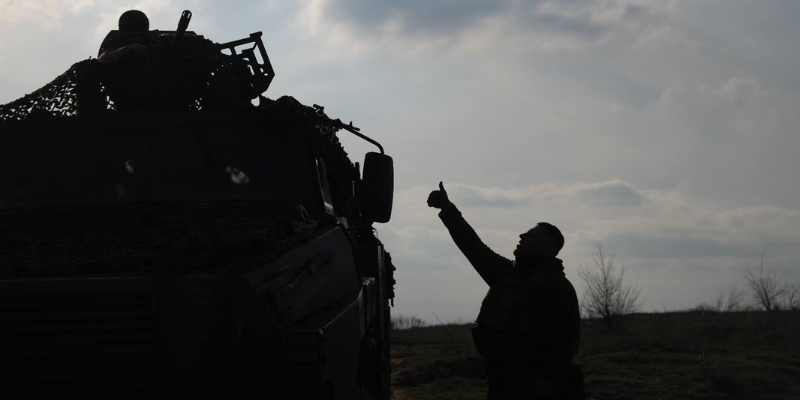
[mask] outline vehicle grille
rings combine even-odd
[[[14,294],[0,293],[0,393],[2,398],[52,398],[56,395],[74,395],[110,398],[147,398],[153,396],[154,366],[154,318],[152,294],[148,291],[130,292],[110,293],[70,293]]]

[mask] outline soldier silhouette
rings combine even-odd
[[[578,302],[574,288],[565,276],[561,260],[556,257],[565,240],[559,229],[549,223],[541,222],[520,236],[520,241],[514,253],[514,262],[498,254],[484,244],[456,207],[449,199],[441,181],[438,189],[431,192],[427,200],[428,206],[440,209],[439,216],[449,231],[455,243],[490,288],[482,304],[473,336],[476,347],[486,361],[489,389],[488,400],[513,399],[584,399],[583,371],[571,362],[580,344],[580,318]]]
[[[144,12],[137,10],[128,10],[121,15],[118,22],[118,30],[110,32],[104,39],[98,52],[98,58],[107,62],[114,52],[124,47],[128,47],[128,52],[146,52],[150,41],[149,20]],[[120,57],[119,52],[115,57]]]

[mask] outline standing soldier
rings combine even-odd
[[[571,363],[580,343],[580,314],[575,290],[565,276],[562,261],[555,257],[564,245],[564,239],[559,229],[548,223],[542,222],[520,236],[520,241],[514,253],[514,262],[498,254],[484,244],[448,197],[441,181],[438,189],[430,192],[427,205],[441,210],[439,214],[455,243],[490,288],[482,304],[473,333],[474,344],[486,361],[489,388],[488,400],[523,399],[584,399],[583,370]]]

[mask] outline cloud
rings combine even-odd
[[[426,263],[430,267],[434,266],[439,268],[446,269],[453,264],[446,262],[449,258],[458,254],[449,245],[450,239],[449,235],[446,231],[439,229],[433,229],[422,226],[408,226],[397,228],[391,226],[387,226],[379,231],[380,240],[393,244],[393,248],[389,248],[394,254],[398,254],[402,253],[401,258],[406,259],[415,259]],[[401,251],[394,251],[401,249]]]
[[[8,1],[0,2],[0,23],[6,27],[3,30],[13,26],[28,26],[35,25],[38,29],[53,30],[59,28],[63,15],[75,10],[80,10],[82,4],[87,3],[86,1],[77,2],[71,6],[69,1],[53,0],[43,0],[39,1],[24,1],[12,2]]]
[[[629,183],[616,179],[606,181],[568,185],[558,184],[542,184],[519,188],[482,187],[457,183],[445,183],[445,188],[450,199],[461,207],[468,208],[494,208],[505,209],[531,206],[534,201],[544,201],[550,203],[562,203],[584,207],[588,206],[606,208],[622,208],[635,207],[643,204],[648,201],[644,194]],[[426,187],[416,186],[405,190],[397,195],[396,202],[399,208],[417,207],[421,204],[426,204],[427,197],[432,189]]]
[[[707,300],[741,277],[745,269],[757,267],[758,255],[767,249],[767,267],[788,272],[787,280],[800,279],[800,209],[771,206],[731,207],[693,195],[686,185],[672,189],[649,189],[616,178],[604,181],[563,184],[550,183],[519,187],[485,187],[455,183],[444,183],[451,198],[485,243],[500,254],[511,257],[519,235],[538,221],[549,221],[559,226],[567,240],[560,255],[567,267],[567,274],[581,295],[583,285],[576,273],[578,267],[591,265],[592,253],[598,243],[617,255],[617,260],[629,268],[630,279],[637,281],[647,299],[645,310],[689,307]],[[480,298],[485,288],[456,246],[434,211],[424,204],[431,187],[413,187],[399,192],[395,217],[389,225],[378,228],[397,265],[417,287],[406,286],[399,293],[416,299],[431,298],[428,308],[444,301],[439,294],[423,292],[421,288],[430,286],[419,281],[418,271],[428,277],[445,271],[464,284],[458,299]],[[422,309],[424,304],[414,304],[414,310]]]
[[[601,42],[607,39],[605,35],[638,19],[645,16],[649,13],[648,8],[638,4],[627,4],[623,2],[597,1],[583,1],[569,2],[545,1],[533,7],[527,2],[526,14],[524,20],[541,27],[546,31],[568,33],[585,39],[583,40]]]
[[[739,245],[721,242],[715,239],[690,234],[676,235],[670,235],[665,232],[660,234],[650,233],[624,232],[626,233],[612,233],[606,236],[602,242],[604,246],[628,257],[640,259],[665,258],[680,259],[710,257],[740,257],[753,254],[753,244],[748,243]],[[588,247],[591,243],[583,243]]]
[[[659,2],[624,0],[578,0],[566,2],[541,0],[499,0],[490,2],[477,0],[417,0],[402,2],[383,2],[348,0],[307,0],[298,20],[299,24],[312,33],[326,38],[331,45],[351,53],[372,52],[389,45],[390,50],[415,53],[427,50],[445,48],[467,51],[483,50],[492,47],[500,47],[512,52],[542,50],[578,49],[608,44],[620,40],[628,47],[635,46],[640,49],[657,47],[664,43],[674,44],[688,40],[679,27],[670,25],[664,15],[670,11],[672,2]]]
[[[596,205],[611,206],[637,206],[641,204],[645,201],[645,197],[634,189],[630,184],[616,180],[610,181],[578,186],[573,189],[575,197],[585,202]]]
[[[748,102],[755,102],[767,95],[767,93],[761,89],[759,82],[754,79],[731,78],[720,87],[715,93],[731,103],[740,104]]]
[[[693,38],[686,30],[674,25],[668,24],[661,24],[648,27],[639,32],[636,39],[631,47],[627,50],[631,52],[650,53],[657,53],[665,49],[678,49],[693,54],[699,51],[703,46],[701,42]]]
[[[465,207],[504,207],[525,206],[536,200],[544,200],[550,202],[560,202],[578,206],[617,207],[624,207],[637,206],[646,201],[646,197],[630,184],[616,179],[606,181],[568,185],[560,184],[545,184],[535,185],[524,188],[484,188],[461,184],[452,185],[455,189],[452,193],[452,197]]]
[[[446,189],[453,198],[458,198],[461,205],[468,207],[511,207],[529,204],[532,199],[531,195],[523,190],[519,190],[495,188],[483,188],[461,184],[453,184],[451,189]]]
[[[496,1],[488,2],[481,0],[412,0],[400,2],[391,2],[348,0],[317,0],[322,11],[329,19],[341,21],[365,33],[373,33],[380,32],[387,26],[396,26],[398,34],[409,35],[419,34],[428,35],[436,35],[447,34],[468,28],[485,18],[503,11],[509,8],[511,2],[505,1]]]

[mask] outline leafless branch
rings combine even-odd
[[[793,283],[791,284],[787,284],[786,287],[787,292],[785,296],[785,308],[791,310],[796,310],[800,309],[800,283]]]
[[[781,308],[781,302],[783,298],[790,290],[788,286],[783,284],[783,276],[778,276],[776,272],[771,269],[765,272],[764,269],[764,258],[767,251],[762,251],[760,259],[760,267],[757,274],[749,270],[745,271],[745,277],[747,284],[751,291],[752,296],[757,305],[767,311],[773,311]]]
[[[618,269],[615,264],[615,254],[608,254],[602,246],[598,244],[593,258],[594,268],[581,267],[578,272],[581,279],[585,282],[586,286],[582,303],[582,309],[585,315],[590,318],[599,318],[603,320],[609,330],[613,330],[620,317],[639,311],[641,307],[640,298],[640,289],[633,284],[623,282],[627,270],[624,265]]]

